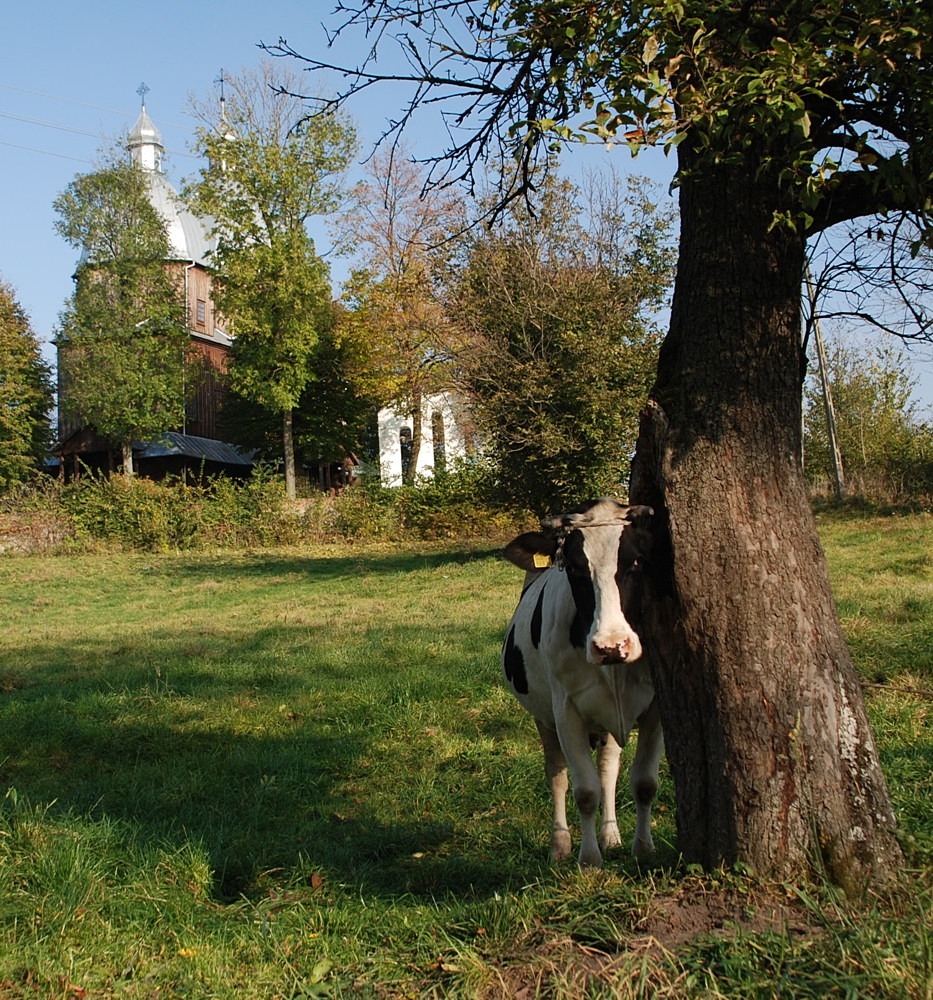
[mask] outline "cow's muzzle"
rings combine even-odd
[[[602,641],[595,637],[591,643],[590,656],[592,662],[601,665],[630,662],[638,659],[641,655],[641,645],[636,634],[618,640]]]

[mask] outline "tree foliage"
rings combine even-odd
[[[93,426],[98,433],[122,445],[126,475],[132,475],[132,443],[147,440],[182,423],[184,410],[184,372],[187,341],[184,289],[164,265],[170,249],[165,224],[151,203],[145,173],[130,164],[116,164],[76,178],[55,202],[57,232],[81,253],[75,289],[60,318],[58,338],[62,388],[61,408],[68,419]]]
[[[205,105],[195,108],[204,122],[197,132],[197,149],[209,162],[188,192],[194,211],[215,220],[213,231],[219,242],[212,260],[214,297],[235,334],[228,380],[236,393],[278,415],[282,419],[287,488],[294,495],[293,413],[311,379],[314,354],[321,332],[332,322],[329,274],[306,228],[311,217],[332,212],[338,203],[339,179],[355,149],[355,131],[346,119],[336,113],[302,121],[302,105],[283,92],[292,81],[288,76],[278,79],[267,61],[258,74],[247,71],[225,79],[225,99],[218,112]]]
[[[450,387],[450,328],[437,285],[443,245],[463,219],[458,203],[440,191],[424,191],[424,172],[398,149],[394,155],[378,154],[369,161],[368,176],[354,188],[349,207],[338,228],[340,243],[354,254],[356,263],[341,297],[345,307],[337,337],[356,345],[356,376],[362,393],[412,415],[412,452],[404,479],[414,482],[422,438],[422,414],[424,397]]]
[[[309,465],[328,465],[342,462],[350,455],[360,455],[364,450],[378,400],[366,396],[358,374],[366,369],[365,357],[359,357],[358,346],[343,331],[340,337],[333,325],[321,330],[310,364],[310,379],[302,392],[294,412],[293,433],[296,456]],[[224,427],[231,440],[258,451],[259,458],[272,462],[281,452],[281,426],[274,413],[250,400],[231,393],[224,402]]]
[[[641,411],[654,376],[659,338],[656,315],[672,280],[671,210],[657,207],[643,182],[591,178],[580,187],[553,176],[542,184],[535,219],[513,210],[494,230],[471,229],[452,271],[448,293],[453,322],[460,332],[456,364],[477,413],[504,495],[511,501],[542,513],[572,507],[582,495],[624,494]]]
[[[626,142],[635,152],[651,144],[675,148],[689,138],[690,164],[682,164],[681,179],[704,166],[743,165],[753,156],[756,170],[772,177],[784,193],[774,212],[788,224],[814,230],[877,211],[927,210],[933,151],[927,141],[933,121],[933,75],[930,71],[933,15],[928,5],[886,0],[807,0],[789,7],[767,1],[710,5],[702,0],[614,0],[608,3],[501,0],[452,4],[382,0],[337,4],[342,32],[362,27],[373,40],[370,57],[354,70],[300,53],[283,42],[269,48],[317,68],[342,71],[352,82],[330,102],[334,107],[385,78],[412,84],[410,102],[391,128],[401,130],[425,103],[445,100],[446,113],[459,127],[448,150],[434,158],[435,177],[473,177],[474,169],[497,150],[517,166],[504,188],[503,200],[532,191],[538,169],[568,141]],[[410,70],[386,75],[375,66],[375,55],[394,38],[404,41]]]
[[[49,417],[53,404],[53,392],[49,366],[42,359],[40,346],[30,326],[29,318],[17,300],[12,287],[0,280],[0,490],[4,490],[27,479],[45,457],[49,445],[50,427]]]
[[[912,395],[916,382],[909,374],[907,360],[903,352],[883,343],[858,344],[849,337],[836,337],[827,346],[827,372],[834,404],[836,430],[848,487],[871,499],[903,501],[927,499],[933,495],[933,428],[920,421]],[[807,383],[804,453],[808,478],[815,483],[828,480],[833,474],[832,459],[822,404],[821,388],[814,375]]]

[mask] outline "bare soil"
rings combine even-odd
[[[631,914],[632,934],[616,942],[605,942],[598,947],[582,944],[570,937],[541,938],[542,930],[530,934],[525,952],[497,971],[496,981],[488,983],[483,1000],[528,1000],[532,998],[607,995],[621,997],[644,995],[678,997],[690,995],[686,983],[679,983],[677,953],[702,939],[741,935],[777,934],[796,939],[819,934],[799,902],[775,892],[746,892],[734,889],[711,891],[687,884],[678,894],[653,898],[642,914]]]

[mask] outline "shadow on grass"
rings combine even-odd
[[[480,561],[502,559],[501,548],[485,545],[475,549],[454,548],[433,552],[404,552],[392,553],[366,548],[340,556],[330,555],[326,548],[309,549],[306,555],[290,555],[260,553],[232,557],[223,555],[173,556],[153,556],[153,562],[156,567],[165,559],[166,566],[155,570],[176,578],[188,576],[199,581],[228,569],[235,559],[236,575],[248,578],[274,578],[286,575],[299,574],[323,580],[341,579],[360,574],[390,576],[408,573],[418,573],[455,565],[464,565]]]
[[[490,798],[475,760],[453,760],[436,769],[429,738],[419,734],[437,699],[468,701],[498,682],[495,664],[466,691],[455,674],[458,642],[477,638],[469,629],[445,636],[452,649],[436,664],[436,674],[410,675],[382,667],[361,680],[342,659],[318,658],[307,671],[293,657],[280,667],[268,648],[308,642],[308,629],[281,625],[224,644],[213,635],[209,657],[224,669],[198,663],[185,652],[198,646],[198,634],[177,633],[155,645],[125,646],[78,639],[68,646],[33,644],[20,650],[29,663],[8,671],[0,664],[0,790],[15,786],[18,796],[37,805],[53,802],[52,812],[129,821],[140,839],[199,845],[215,870],[215,898],[226,901],[263,892],[272,871],[284,883],[320,872],[333,884],[355,884],[362,893],[384,896],[491,895],[516,878],[515,851],[495,851],[475,841],[469,817]],[[503,758],[490,764],[501,769],[494,795],[501,797],[509,763]],[[488,736],[498,741],[506,725],[502,718],[491,718]],[[398,724],[419,737],[416,749],[394,730]],[[484,733],[484,720],[473,720],[473,730]]]

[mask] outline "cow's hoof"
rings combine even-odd
[[[600,833],[599,842],[601,849],[604,851],[621,846],[622,842],[617,823],[612,823],[603,826]]]
[[[649,836],[648,840],[636,837],[632,846],[632,855],[637,858],[642,858],[654,853],[655,849],[653,841]]]
[[[581,850],[578,861],[580,868],[602,868],[603,864],[603,859],[599,849],[591,852],[585,852]]]
[[[550,860],[553,862],[559,862],[571,856],[572,852],[571,836],[568,830],[559,830],[552,833],[550,853]]]

